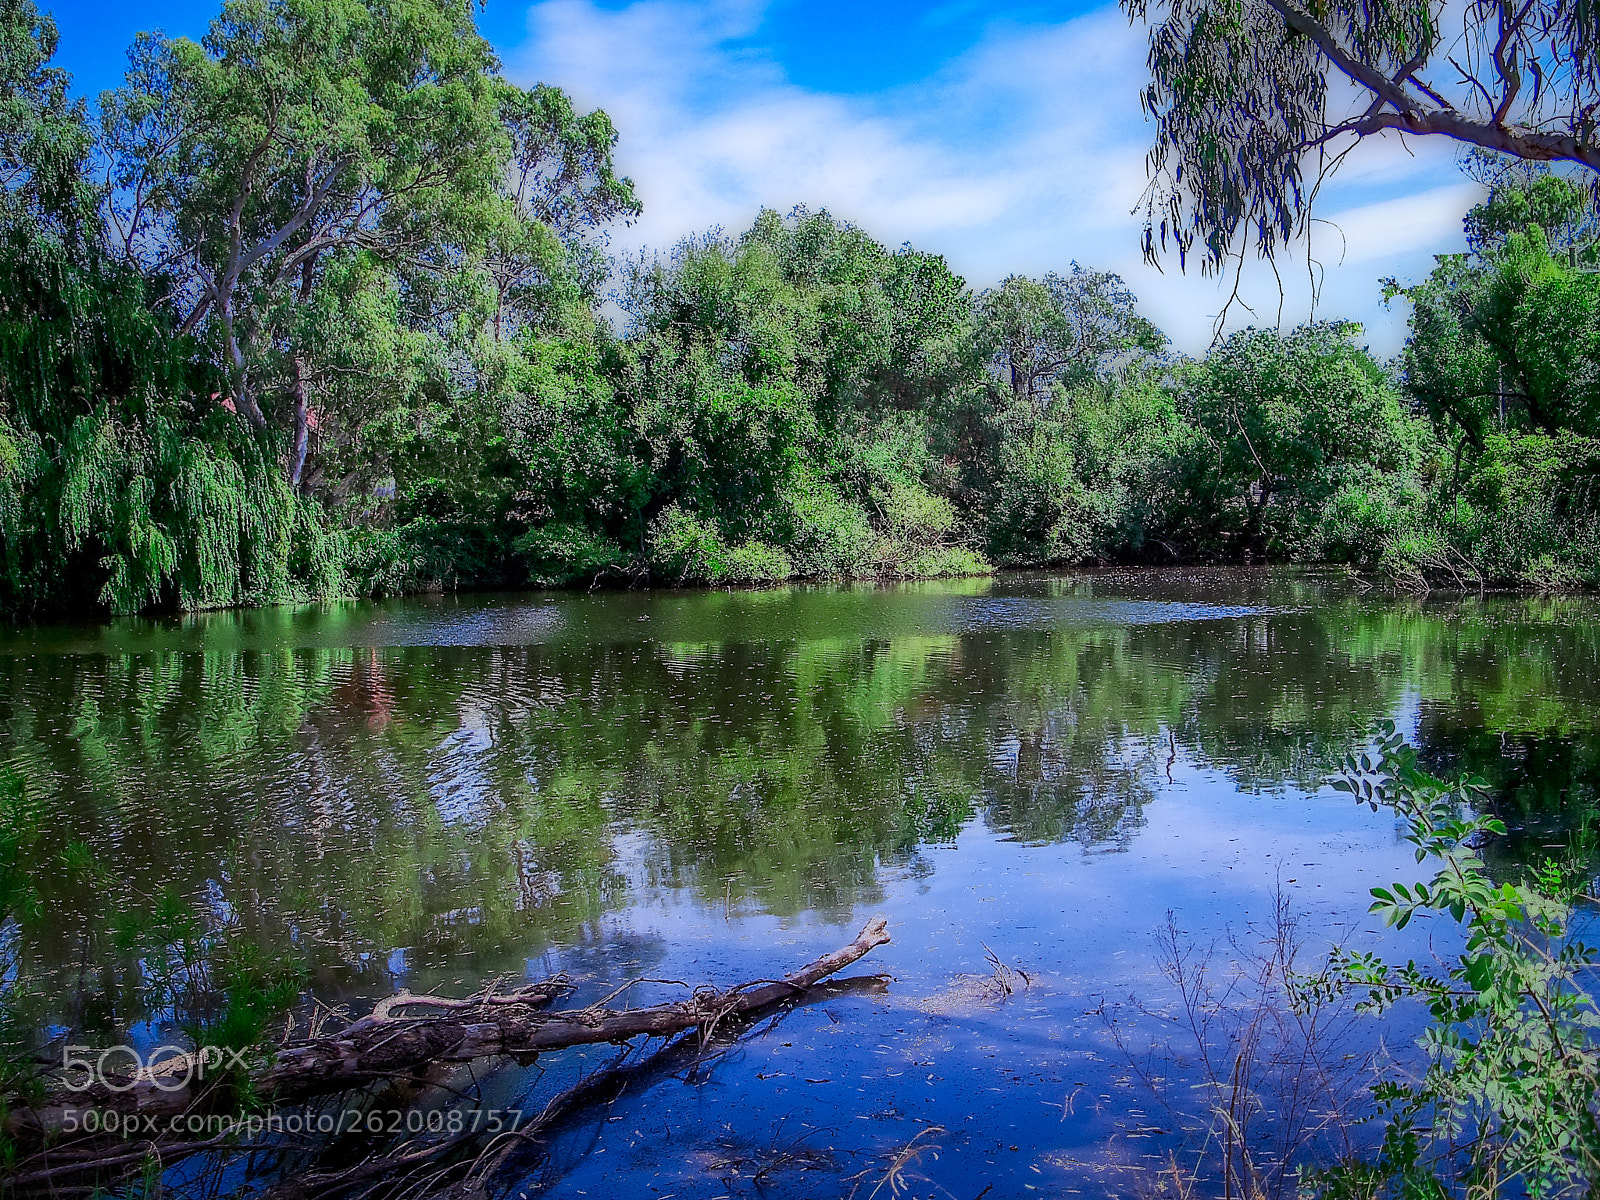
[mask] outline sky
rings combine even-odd
[[[621,131],[617,159],[645,204],[642,219],[611,236],[615,251],[667,250],[680,239],[717,227],[733,235],[748,227],[761,207],[827,209],[884,241],[939,253],[976,289],[1015,273],[1037,276],[1073,263],[1119,272],[1180,351],[1203,352],[1232,287],[1166,260],[1159,270],[1141,261],[1139,204],[1152,132],[1139,108],[1147,36],[1112,4],[972,0],[556,0],[486,0],[478,21],[512,80],[559,85],[585,107],[604,107]],[[1359,147],[1321,194],[1312,257],[1322,264],[1317,316],[1359,320],[1375,352],[1393,354],[1406,333],[1403,301],[1390,312],[1381,302],[1379,278],[1420,279],[1435,255],[1464,248],[1461,218],[1480,193],[1458,170],[1453,145],[1392,138]],[[127,46],[139,30],[199,38],[219,5],[199,0],[40,0],[62,33],[57,63],[73,73],[76,90],[91,97],[120,82]],[[1298,323],[1313,314],[1304,248],[1295,261],[1279,261],[1282,289],[1270,266],[1250,260],[1228,327]]]

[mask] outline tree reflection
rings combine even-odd
[[[1600,766],[1599,636],[1589,603],[1505,597],[1437,604],[1359,596],[1297,577],[1164,584],[1160,575],[922,585],[896,619],[878,618],[861,589],[674,596],[641,638],[638,596],[586,598],[591,633],[525,645],[338,647],[249,642],[133,653],[0,655],[0,718],[6,759],[48,814],[39,853],[53,863],[80,842],[82,870],[40,872],[44,903],[23,931],[24,970],[60,978],[64,1021],[121,992],[108,931],[116,918],[174,890],[282,956],[304,961],[323,990],[386,991],[397,947],[411,987],[523,969],[549,946],[595,939],[603,915],[668,890],[733,910],[837,918],[878,898],[882,863],[910,864],[920,844],[951,841],[974,821],[1000,837],[1117,850],[1133,841],[1175,762],[1224,774],[1243,791],[1315,789],[1376,718],[1420,705],[1420,744],[1429,760],[1488,774],[1515,830],[1500,854],[1508,864],[1593,826]]]

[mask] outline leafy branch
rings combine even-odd
[[[1447,916],[1463,928],[1461,952],[1436,966],[1392,963],[1373,953],[1335,949],[1324,972],[1301,982],[1311,1002],[1345,992],[1361,993],[1360,1008],[1380,1013],[1404,1001],[1418,1001],[1432,1018],[1420,1040],[1427,1066],[1415,1080],[1385,1079],[1373,1091],[1385,1132],[1377,1169],[1345,1165],[1317,1176],[1325,1195],[1412,1196],[1501,1195],[1511,1188],[1538,1197],[1583,1193],[1600,1168],[1600,1133],[1594,1113],[1600,1069],[1595,1033],[1600,1015],[1583,982],[1600,962],[1600,952],[1572,935],[1573,888],[1558,864],[1547,863],[1529,884],[1494,881],[1479,850],[1486,840],[1505,833],[1503,822],[1482,813],[1485,786],[1476,778],[1445,782],[1425,772],[1391,721],[1378,726],[1376,750],[1348,757],[1334,786],[1372,808],[1394,811],[1418,862],[1437,865],[1431,880],[1373,888],[1371,912],[1397,930],[1424,916]]]

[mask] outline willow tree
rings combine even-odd
[[[174,336],[173,321],[152,293],[153,279],[107,252],[86,167],[93,140],[84,105],[70,98],[70,79],[51,62],[57,43],[55,27],[29,0],[0,0],[0,614],[57,615],[99,606],[121,613],[167,604],[193,608],[252,601],[269,602],[326,594],[338,586],[338,546],[315,507],[294,495],[261,447],[221,412],[196,408],[194,401],[219,389],[219,377],[187,340]]]
[[[1600,188],[1600,6],[1589,0],[1470,0],[1462,7],[1424,0],[1121,0],[1132,18],[1150,22],[1149,81],[1141,99],[1158,130],[1151,154],[1144,247],[1150,261],[1174,245],[1182,262],[1197,253],[1204,271],[1216,271],[1252,241],[1267,258],[1308,230],[1316,188],[1351,148],[1365,139],[1392,134],[1448,139],[1524,160],[1573,164],[1595,174],[1590,184]]]

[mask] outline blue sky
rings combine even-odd
[[[1122,272],[1150,314],[1185,351],[1203,350],[1228,292],[1214,281],[1179,274],[1173,261],[1162,274],[1140,261],[1138,202],[1150,134],[1138,107],[1145,41],[1112,4],[863,0],[487,0],[479,21],[514,80],[560,84],[585,105],[607,108],[622,133],[619,157],[646,202],[643,220],[613,237],[616,249],[662,248],[713,225],[737,232],[765,205],[785,210],[801,203],[855,220],[891,246],[904,241],[944,254],[974,287],[988,286],[1012,271],[1038,275],[1077,261]],[[1476,193],[1454,167],[1453,147],[1395,140],[1359,148],[1322,196],[1314,256],[1323,281],[1319,315],[1362,319],[1375,350],[1393,352],[1404,333],[1404,314],[1381,308],[1377,279],[1419,277],[1431,267],[1431,254],[1462,248],[1460,219]],[[62,31],[58,63],[73,72],[78,89],[91,96],[119,82],[128,43],[142,29],[198,37],[217,8],[215,2],[42,0]],[[1255,312],[1235,307],[1230,325],[1278,321],[1281,292],[1270,269],[1251,263],[1241,293]],[[1282,321],[1294,324],[1310,312],[1307,262],[1283,264]]]

